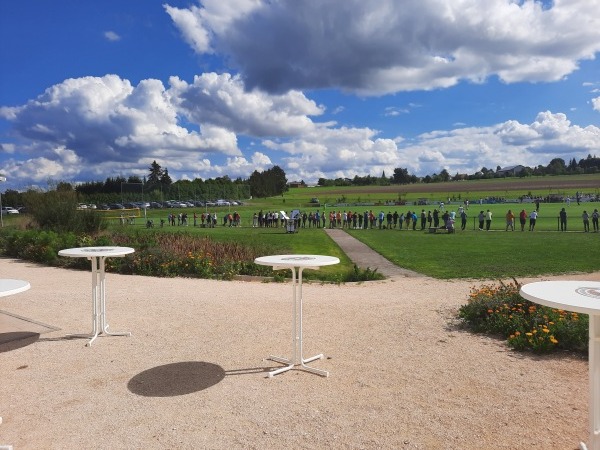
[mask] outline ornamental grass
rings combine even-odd
[[[459,316],[469,329],[478,332],[500,336],[506,339],[509,346],[517,350],[528,350],[537,353],[547,353],[558,350],[567,350],[587,354],[588,348],[588,335],[589,319],[587,315],[542,306],[526,300],[519,295],[520,284],[514,279],[511,283],[488,284],[472,288],[469,297],[468,302],[459,308]]]

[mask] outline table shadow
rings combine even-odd
[[[142,396],[153,397],[168,397],[188,394],[206,389],[218,383],[224,379],[225,375],[224,369],[218,365],[206,362],[187,361],[163,365],[143,371],[131,378],[127,386],[132,393]]]
[[[36,342],[40,338],[40,333],[31,332],[25,331],[16,331],[12,332],[0,333],[0,353],[6,352],[18,349],[32,344]]]

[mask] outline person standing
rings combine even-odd
[[[514,230],[514,223],[515,217],[511,209],[509,209],[506,215],[506,230],[504,231],[508,231],[509,227],[513,232]]]
[[[460,214],[461,220],[461,230],[465,230],[467,223],[467,215],[465,210],[463,209]]]
[[[598,209],[594,209],[594,211],[592,214],[592,221],[594,233],[599,231],[599,222],[600,214],[598,211]]]
[[[420,215],[421,223],[421,230],[424,230],[426,225],[426,214],[424,209],[423,208]]]
[[[492,220],[492,212],[488,209],[486,212],[485,218],[486,222],[486,231],[489,231],[491,226]]]
[[[484,212],[485,211],[481,210],[478,216],[479,226],[479,230],[482,231],[484,226],[485,216]]]
[[[567,214],[565,208],[562,208],[560,212],[559,211],[560,230],[562,231],[566,231],[567,229]]]
[[[530,215],[529,226],[529,231],[534,231],[538,214],[537,210],[533,210]]]
[[[434,209],[433,214],[433,223],[435,228],[438,228],[439,226],[439,213],[437,209]]]
[[[584,227],[584,232],[589,232],[589,215],[586,210],[584,210],[582,216],[583,223]]]
[[[526,225],[527,214],[524,208],[522,210],[519,215],[521,228],[521,231],[524,231],[525,223]]]

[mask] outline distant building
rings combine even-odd
[[[301,181],[293,181],[288,183],[288,186],[291,188],[307,187],[304,181],[303,180]]]
[[[516,165],[512,166],[508,166],[500,169],[496,171],[496,175],[500,177],[503,176],[516,176],[520,173],[525,169],[525,167],[521,165]]]

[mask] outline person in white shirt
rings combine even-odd
[[[533,210],[530,215],[529,224],[529,231],[534,231],[535,225],[536,225],[536,221],[538,216],[538,212],[535,210]]]

